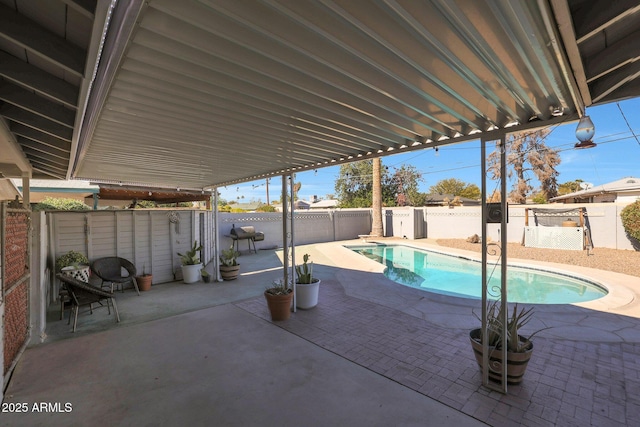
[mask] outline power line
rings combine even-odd
[[[639,140],[637,135],[635,134],[628,121],[624,113],[623,112],[619,102],[616,103],[616,104],[627,126],[631,132],[635,139],[638,144],[640,145],[640,140]]]

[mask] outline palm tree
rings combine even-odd
[[[377,237],[383,237],[382,210],[382,196],[381,173],[381,159],[378,157],[373,159],[373,163],[372,167],[373,171],[372,196],[372,228],[371,235]]]

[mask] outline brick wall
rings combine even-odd
[[[27,213],[17,212],[9,212],[6,219],[5,246],[6,255],[5,258],[5,281],[4,288],[5,292],[18,283],[21,278],[28,272],[28,229],[29,217]]]
[[[13,289],[9,294],[5,296],[4,343],[4,373],[6,374],[27,338],[28,334],[28,281],[24,281]]]
[[[28,238],[30,213],[25,211],[10,211],[7,214],[4,226],[5,250],[5,258],[3,264],[5,281],[2,290],[4,294],[5,314],[3,326],[4,330],[4,373],[6,374],[28,338],[29,317],[29,255]]]

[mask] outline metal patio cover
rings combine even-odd
[[[223,185],[498,134],[513,124],[510,130],[574,120],[589,106],[640,95],[640,8],[636,1],[546,0],[315,0],[139,0],[123,1],[67,0],[0,0],[0,172],[5,176],[80,178],[101,182],[132,183],[194,189]]]

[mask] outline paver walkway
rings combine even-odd
[[[636,426],[640,417],[640,343],[597,343],[537,337],[533,356],[522,384],[510,387],[507,395],[485,389],[468,340],[468,330],[444,328],[395,309],[346,295],[338,280],[322,280],[318,307],[310,310],[299,310],[287,321],[274,323],[282,328],[334,353],[493,426],[531,425],[593,426]],[[239,307],[267,320],[269,315],[264,298],[259,297],[235,303]]]

